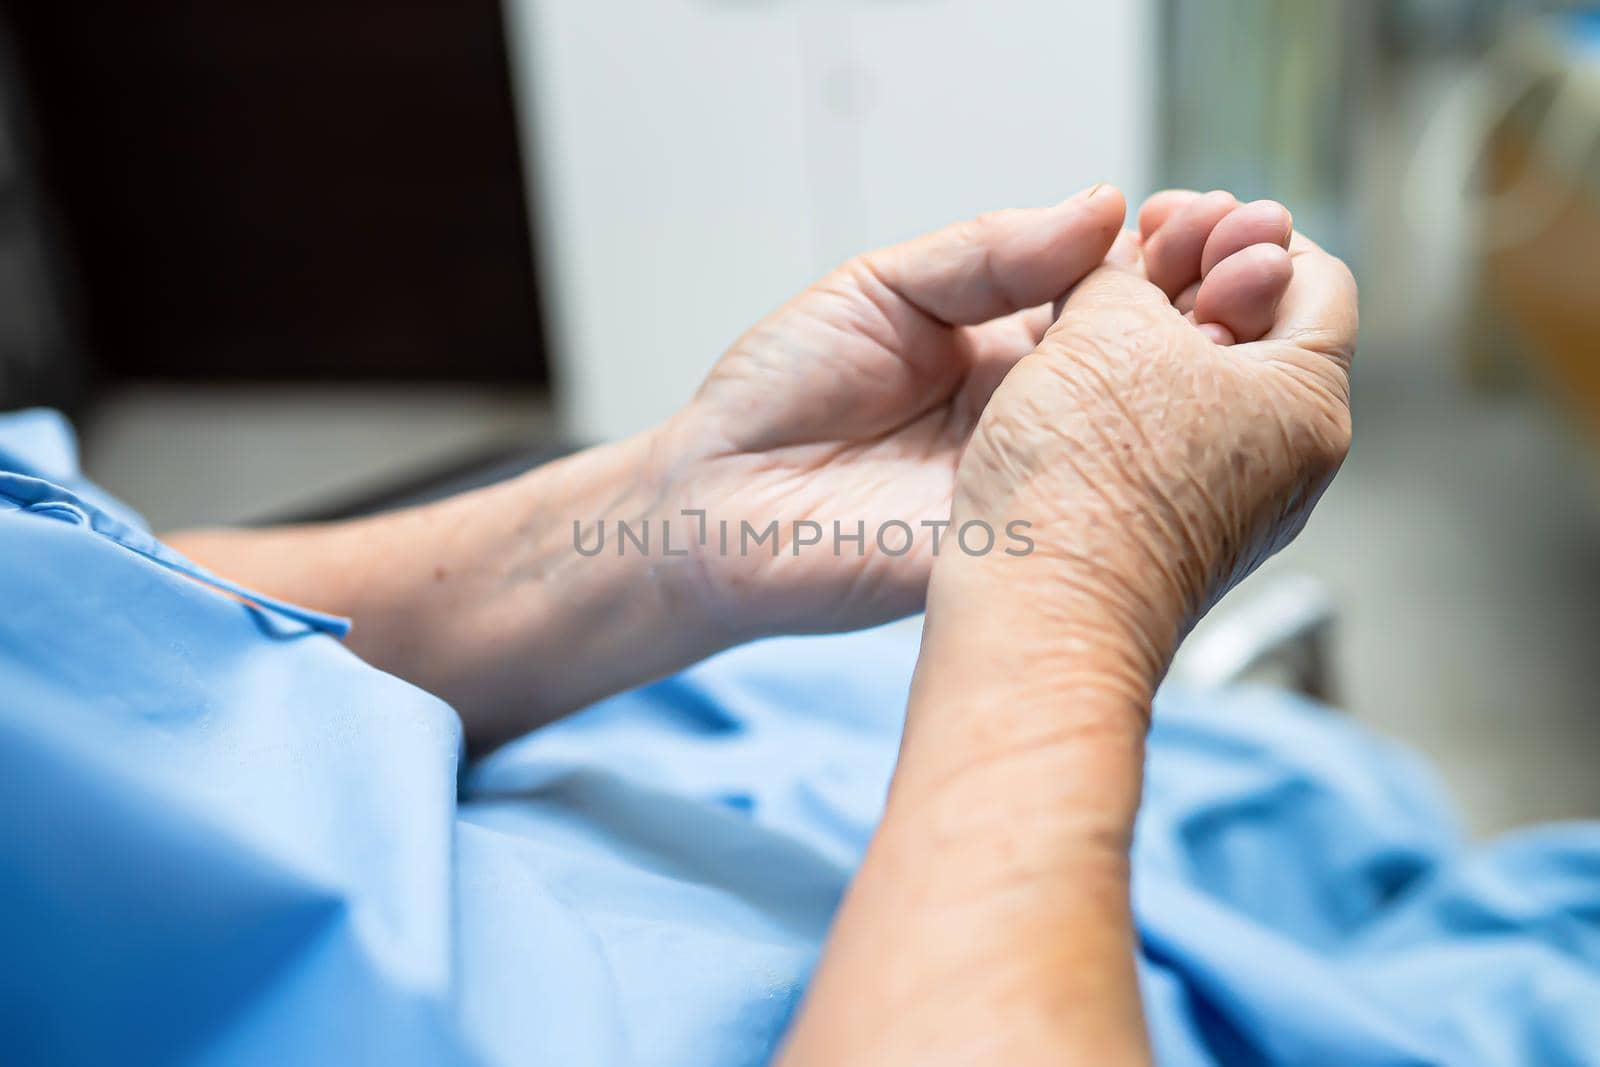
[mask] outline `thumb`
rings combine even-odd
[[[851,264],[892,299],[946,325],[973,325],[1049,302],[1102,261],[1120,231],[1127,206],[1121,192],[1110,186],[1098,185],[1051,208],[996,211],[901,244],[859,256]]]

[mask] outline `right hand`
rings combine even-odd
[[[1029,520],[1036,548],[1027,558],[945,556],[936,570],[929,603],[965,595],[965,575],[982,575],[972,597],[993,598],[996,581],[1050,616],[1127,628],[1158,677],[1185,631],[1225,592],[1296,535],[1348,451],[1351,435],[1348,376],[1357,333],[1357,286],[1345,265],[1290,229],[1287,211],[1261,203],[1242,208],[1226,194],[1167,193],[1154,198],[1141,215],[1142,236],[1126,235],[1108,261],[1076,287],[1039,346],[1013,369],[991,398],[958,471],[952,530],[978,518],[1001,530],[1011,520]]]
[[[688,507],[729,523],[736,543],[744,521],[757,531],[775,521],[786,531],[805,521],[832,536],[834,524],[868,531],[856,547],[791,549],[787,532],[781,553],[713,550],[702,540],[685,567],[661,573],[688,576],[676,601],[744,638],[762,634],[853,629],[886,621],[922,609],[935,552],[929,525],[948,521],[958,461],[997,382],[1036,346],[1053,317],[1051,303],[1102,262],[1122,227],[1126,205],[1120,190],[1099,185],[1051,208],[997,212],[855,258],[764,319],[729,349],[690,404],[655,434],[650,452],[663,458],[659,495],[668,517]],[[909,550],[884,550],[875,535],[892,521],[912,535]]]

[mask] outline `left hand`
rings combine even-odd
[[[934,604],[961,603],[942,614],[969,620],[978,605],[1004,621],[1008,646],[1015,649],[1018,634],[1036,632],[1055,645],[1067,635],[1022,621],[1034,615],[1072,621],[1099,634],[1121,628],[1149,659],[1129,677],[1158,678],[1182,636],[1229,589],[1296,536],[1347,454],[1351,439],[1350,374],[1358,330],[1357,287],[1348,267],[1293,229],[1288,210],[1271,200],[1242,205],[1228,194],[1173,190],[1153,197],[1141,213],[1141,235],[1128,235],[1102,266],[1076,286],[1041,343],[995,391],[962,461],[952,513],[957,523],[1029,515],[1038,552],[1025,560],[945,560],[934,580]]]
[[[1103,184],[1047,209],[996,212],[851,260],[751,329],[720,361],[690,404],[656,433],[653,452],[664,459],[662,511],[684,531],[698,532],[698,524],[677,518],[679,508],[705,509],[709,536],[687,569],[690,591],[703,610],[741,635],[850,629],[878,623],[921,609],[934,556],[935,525],[949,521],[956,466],[989,397],[1010,368],[1037,345],[1052,321],[1051,304],[1103,261],[1120,230],[1127,207],[1121,192]],[[740,552],[740,523],[761,532],[776,519],[780,539]],[[795,546],[795,522],[818,524],[821,543]],[[898,556],[906,531],[893,526],[885,533],[886,553],[875,541],[882,525],[897,520],[912,531],[910,549]],[[864,544],[846,540],[835,554],[834,522],[847,537],[864,528]],[[958,550],[949,531],[941,531],[939,554]],[[721,552],[718,529],[728,522],[728,550]]]

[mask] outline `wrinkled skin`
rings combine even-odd
[[[854,629],[921,609],[932,564],[932,532],[919,523],[949,520],[956,465],[989,396],[1004,374],[1037,344],[1052,319],[1050,304],[1101,262],[1121,227],[1126,205],[1117,190],[1101,187],[1048,209],[998,212],[847,262],[754,327],[720,360],[692,402],[665,427],[660,455],[672,457],[665,506],[706,508],[710,522],[726,519],[736,541],[740,519],[759,529],[776,518],[785,543],[775,560],[767,549],[700,556],[690,587],[708,615],[729,620],[737,635]],[[911,551],[899,558],[878,552],[872,535],[888,519],[909,523],[919,534]],[[828,540],[795,555],[787,542],[794,520],[821,522]],[[838,558],[831,551],[834,520],[849,534],[864,521],[868,537],[861,556],[848,543]]]
[[[1015,368],[992,397],[959,470],[955,519],[1025,516],[1034,521],[1038,557],[1012,566],[1013,577],[1032,583],[1040,598],[1058,593],[1063,610],[1092,603],[1096,619],[1112,618],[1132,629],[1159,672],[1185,630],[1233,585],[1296,535],[1346,455],[1351,435],[1348,374],[1356,337],[1356,287],[1347,269],[1260,204],[1231,211],[1213,195],[1166,194],[1145,208],[1142,239],[1125,238],[1105,264],[1076,287],[1039,346]],[[1191,224],[1212,232],[1205,245],[1173,230]],[[1286,247],[1253,239],[1281,224]],[[1258,330],[1263,336],[1251,343],[1227,343]],[[992,566],[986,577],[1007,580]]]
[[[1094,538],[1071,533],[1088,518],[1108,529],[1133,523],[1138,543],[1163,576],[1143,607],[1178,599],[1190,613],[1287,535],[1336,465],[1348,435],[1342,386],[1346,341],[1288,343],[1278,307],[1304,273],[1303,306],[1339,267],[1299,237],[1290,254],[1288,213],[1274,204],[1241,205],[1227,194],[1159,193],[1140,214],[1141,233],[1120,233],[1126,206],[1117,190],[1099,186],[1051,209],[997,213],[849,262],[763,321],[732,347],[689,406],[665,426],[659,454],[670,458],[660,508],[705,508],[710,520],[763,527],[776,518],[786,542],[775,559],[767,549],[696,556],[688,586],[703,608],[742,634],[844,629],[884,621],[922,608],[933,563],[933,532],[920,523],[982,518],[1000,532],[1016,518],[1033,523],[1040,554],[1100,552]],[[878,551],[872,535],[887,520],[905,521],[918,532],[912,551],[898,558]],[[787,542],[795,519],[821,523],[825,542],[794,555]],[[832,523],[850,533],[865,522],[866,545],[832,554]],[[1253,499],[1281,501],[1297,494],[1299,504],[1269,518]],[[1289,269],[1291,257],[1329,264],[1308,272]],[[1051,304],[1073,292],[1058,322]],[[1225,347],[1265,333],[1276,341]],[[947,533],[939,555],[956,551]]]

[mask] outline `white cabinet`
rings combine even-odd
[[[549,315],[558,400],[567,430],[584,441],[622,435],[658,421],[685,400],[717,356],[745,327],[848,254],[990,208],[1051,202],[1098,180],[1111,180],[1138,194],[1147,186],[1153,137],[1155,27],[1150,0],[988,0],[506,0],[546,311]]]

